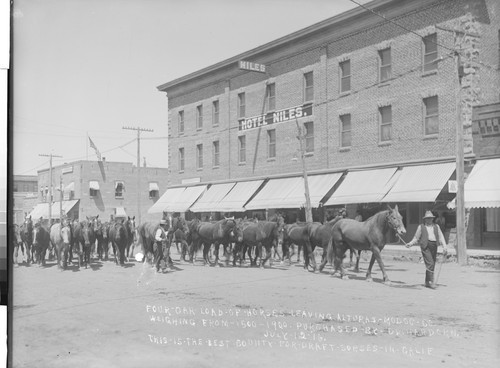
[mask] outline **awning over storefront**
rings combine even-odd
[[[293,192],[296,187],[304,188],[303,177],[293,177],[289,178],[270,179],[265,185],[249,203],[244,207],[248,210],[260,209],[285,208],[286,200],[287,196]]]
[[[202,186],[182,187],[168,189],[163,195],[148,211],[150,214],[166,212],[186,212],[206,189],[208,185],[200,185]]]
[[[338,205],[362,203],[377,203],[381,201],[393,185],[397,168],[387,168],[383,169],[379,169],[359,171],[353,171],[348,173],[340,185],[329,199],[324,205]]]
[[[258,189],[262,184],[264,180],[253,180],[255,181],[239,182],[229,191],[224,198],[217,203],[215,211],[222,212],[245,212],[246,210],[243,206],[251,197]]]
[[[465,208],[495,208],[500,207],[500,159],[478,160],[465,182],[464,186]]]
[[[69,192],[74,191],[75,186],[74,183],[75,182],[71,182],[71,183],[64,187],[64,192]]]
[[[33,220],[38,219],[42,217],[46,220],[49,216],[49,203],[38,203],[35,207],[29,214]],[[64,216],[75,207],[79,200],[69,200],[67,201],[62,201],[62,207]],[[61,202],[57,201],[52,203],[51,212],[51,218],[59,218],[60,214]]]
[[[89,184],[89,188],[93,190],[97,190],[96,191],[100,190],[99,186],[99,182],[97,181],[90,181]]]
[[[186,187],[179,187],[177,188],[171,188],[166,190],[165,192],[158,200],[148,211],[149,214],[168,212],[169,208],[184,191]]]
[[[343,173],[331,173],[333,174],[315,175],[308,176],[308,183],[310,196],[311,206],[315,208],[319,207],[320,202],[327,193],[337,182],[341,177]],[[305,189],[303,177],[299,177],[298,184],[293,186],[292,189],[280,205],[280,208],[296,208],[305,207]]]
[[[66,201],[62,201],[62,205],[63,215],[67,215],[68,212],[72,210],[79,200],[70,200]],[[60,217],[60,206],[61,208],[60,202],[54,202],[52,205],[52,214],[51,214],[53,218],[57,218]],[[47,216],[45,217],[48,217],[48,213]]]
[[[380,202],[434,202],[441,191],[455,170],[455,162],[452,163],[444,163],[413,166],[408,166],[403,168],[399,176],[387,195]]]
[[[49,207],[49,203],[40,203],[35,206],[35,208],[30,212],[29,217],[30,215],[33,220],[38,219],[41,217],[48,218]]]
[[[217,207],[218,204],[237,183],[232,183],[214,184],[200,197],[192,207],[191,205],[190,211],[195,212],[205,212],[220,211]]]

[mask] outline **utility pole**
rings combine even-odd
[[[148,132],[153,132],[153,130],[152,129],[148,129],[137,127],[122,127],[122,129],[129,130],[136,130],[137,132],[137,208],[138,224],[141,224],[141,192],[140,188],[141,179],[140,152],[140,135],[141,131]]]
[[[456,138],[456,172],[457,186],[456,205],[457,253],[457,258],[458,264],[463,265],[467,264],[466,240],[465,223],[465,212],[464,189],[464,139],[463,132],[462,109],[462,88],[459,73],[460,61],[460,56],[459,52],[455,52],[455,59],[457,74],[458,85],[457,88],[457,115]]]
[[[51,226],[52,212],[52,202],[53,198],[52,194],[53,190],[52,177],[52,161],[53,157],[63,158],[59,155],[55,155],[51,153],[49,154],[39,154],[39,156],[46,157],[50,157],[49,176],[49,184],[50,182],[49,191],[49,227]]]
[[[62,210],[63,192],[63,180],[61,175],[60,178],[60,209],[59,207],[60,213],[60,219],[61,229],[62,227],[62,223],[63,217]]]
[[[300,151],[300,155],[302,166],[304,183],[305,191],[305,200],[306,198],[305,210],[306,222],[313,222],[312,209],[310,198],[310,195],[308,182],[308,178],[305,161],[304,142],[303,144],[304,135],[302,134],[302,130],[296,118],[296,123],[298,131],[297,139],[299,140],[300,145],[299,147]]]

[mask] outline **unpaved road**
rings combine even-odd
[[[372,284],[363,280],[364,272],[357,274],[350,272],[351,280],[341,280],[326,273],[316,274],[304,271],[297,263],[287,266],[276,265],[262,270],[257,268],[207,267],[176,262],[174,271],[158,275],[148,267],[136,262],[120,267],[111,262],[94,262],[90,269],[59,271],[53,262],[46,267],[20,265],[13,272],[11,355],[13,367],[218,367],[496,367],[500,366],[500,290],[500,269],[444,263],[441,270],[438,291],[423,288],[424,264],[398,261],[384,257],[392,286],[381,284],[381,271],[375,264]],[[367,260],[361,262],[361,270],[366,270]]]

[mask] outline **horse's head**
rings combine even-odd
[[[64,244],[70,244],[71,240],[71,230],[69,226],[64,221],[63,226],[61,229],[61,236]]]
[[[43,231],[42,224],[41,222],[38,222],[34,224],[32,234],[33,239],[33,243],[35,246],[43,242],[42,235]]]
[[[26,216],[24,222],[24,223],[27,227],[31,227],[31,229],[33,224],[31,216]]]
[[[403,223],[403,219],[401,215],[398,210],[397,204],[394,208],[394,209],[388,205],[387,204],[388,210],[387,220],[392,229],[398,233],[399,235],[403,235],[407,232]]]
[[[132,217],[132,219],[129,215],[127,219],[124,223],[125,226],[128,234],[128,236],[134,236],[136,229],[136,227],[135,216]]]
[[[186,220],[185,219],[181,217],[178,217],[173,219],[173,227],[175,232],[175,230],[179,230],[182,231],[185,235],[189,234],[189,227]]]
[[[92,225],[87,221],[82,221],[81,223],[80,221],[81,236],[83,237],[85,245],[89,245],[90,244],[91,232],[93,229]]]
[[[243,241],[243,222],[245,222],[241,219],[237,219],[239,220],[232,220],[236,223],[235,224],[231,232],[231,236],[235,241],[239,243]]]

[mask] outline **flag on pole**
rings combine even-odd
[[[89,137],[90,147],[94,149],[96,153],[98,160],[98,161],[102,161],[101,155],[99,151],[90,137],[89,135]]]

